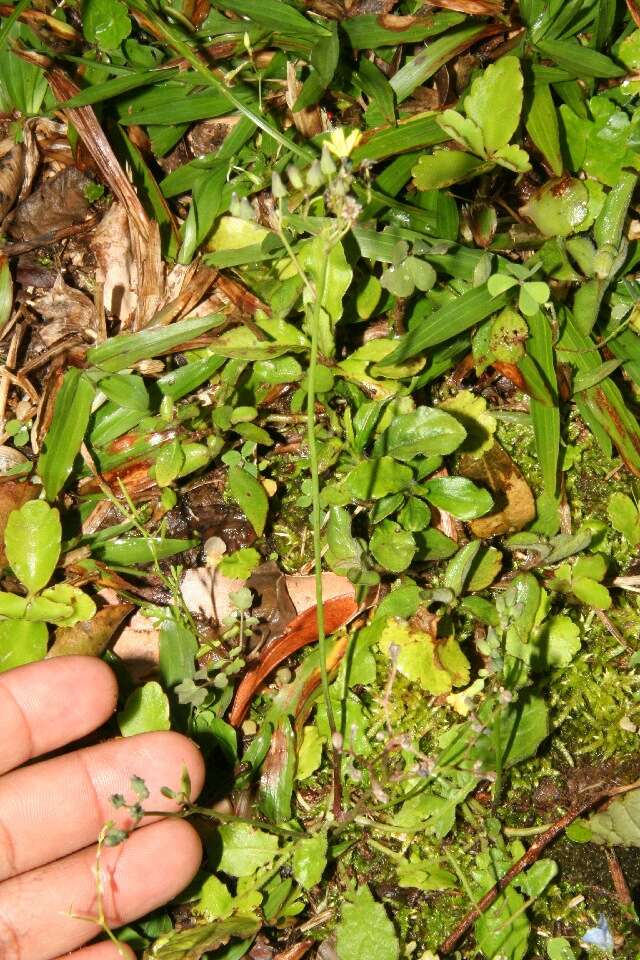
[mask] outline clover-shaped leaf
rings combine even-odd
[[[548,301],[550,297],[550,291],[549,287],[546,283],[537,281],[527,282],[521,285],[518,302],[519,310],[526,316],[534,316],[542,305]]]
[[[517,285],[518,282],[516,278],[503,274],[493,274],[487,281],[487,287],[488,291],[492,297],[496,297]]]

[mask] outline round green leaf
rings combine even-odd
[[[487,279],[487,288],[492,297],[496,297],[517,285],[517,279],[505,274],[494,274]]]
[[[411,533],[402,529],[397,523],[389,520],[383,520],[376,528],[369,544],[371,552],[380,565],[391,572],[402,572],[408,568],[417,549],[415,541]]]
[[[5,532],[5,549],[11,568],[30,593],[34,593],[44,587],[50,579],[55,569],[59,557],[61,541],[61,524],[58,510],[49,506],[44,500],[34,500],[26,503],[18,510],[10,513]]]
[[[374,453],[387,455],[401,461],[409,461],[419,456],[448,455],[461,445],[466,437],[466,430],[453,416],[437,408],[420,406],[415,411],[396,417],[375,445]]]
[[[415,285],[421,291],[426,292],[430,290],[435,284],[437,277],[436,272],[430,263],[413,256],[409,256],[405,262],[405,266]]]
[[[493,502],[491,495],[488,491],[475,485],[472,481],[462,477],[442,477],[429,480],[423,489],[427,499],[437,507],[450,513],[455,517],[462,520],[470,520],[484,515],[491,509]]]
[[[414,497],[410,497],[398,514],[398,520],[404,529],[413,532],[424,530],[430,525],[431,519],[431,512],[428,506],[421,499]]]
[[[384,456],[377,459],[363,461],[344,478],[342,485],[351,498],[364,501],[378,500],[388,495],[402,490],[413,480],[413,474],[409,467],[400,466],[390,457]]]
[[[61,626],[70,627],[79,622],[83,622],[92,619],[96,612],[96,607],[92,598],[78,588],[65,582],[44,590],[34,603],[40,603],[44,600],[48,600],[60,605],[66,605],[71,609],[71,613],[65,616],[47,616],[46,619]]]

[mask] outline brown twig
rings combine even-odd
[[[615,851],[610,848],[605,848],[605,854],[611,878],[618,901],[625,907],[633,907],[633,900],[631,894]]]
[[[441,955],[446,955],[451,952],[477,919],[494,903],[501,892],[521,873],[535,863],[544,849],[576,819],[587,810],[604,800],[640,787],[640,780],[628,785],[614,787],[591,795],[571,809],[533,842],[525,853],[507,872],[477,903],[458,924],[454,930],[440,945],[437,952]]]

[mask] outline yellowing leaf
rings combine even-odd
[[[487,486],[491,492],[494,500],[494,509],[482,517],[470,521],[470,527],[476,537],[486,538],[497,535],[518,532],[535,518],[535,504],[532,492],[523,475],[509,455],[497,441],[477,459],[473,454],[462,456],[457,467],[462,475]]]
[[[31,662],[42,660],[45,656],[47,649],[48,631],[45,623],[39,622],[32,622],[25,620],[1,620],[0,625],[0,673]]]
[[[487,402],[483,397],[475,395],[471,391],[463,390],[456,395],[442,402],[439,407],[453,416],[464,428],[466,432],[466,438],[459,448],[459,452],[468,454],[475,458],[490,450],[493,445],[493,438],[497,425],[497,421],[487,410]]]
[[[387,623],[380,637],[380,647],[388,656],[397,655],[397,670],[408,679],[417,683],[429,693],[436,695],[450,692],[454,686],[463,686],[469,682],[470,664],[453,636],[437,640],[431,633],[412,627],[409,623],[393,618]]]

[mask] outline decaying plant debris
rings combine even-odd
[[[570,960],[592,950],[632,958],[640,952],[635,900],[640,887],[639,608],[640,344],[639,333],[640,15],[636,2],[617,0],[191,0],[168,6],[140,0],[93,0],[62,4],[0,5],[0,314],[2,365],[0,384],[0,669],[71,652],[105,657],[120,681],[119,733],[175,728],[197,740],[207,760],[208,784],[193,817],[207,848],[201,872],[181,900],[123,932],[147,959],[396,960],[399,956]]]

